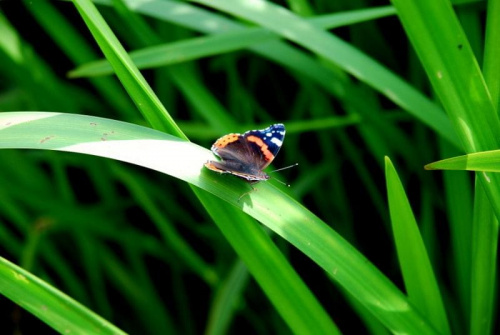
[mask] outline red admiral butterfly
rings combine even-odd
[[[221,173],[228,173],[253,183],[270,179],[269,175],[262,171],[272,162],[282,146],[285,134],[285,128],[283,124],[274,124],[263,130],[251,130],[244,133],[243,135],[234,133],[226,135],[220,138],[212,145],[211,149],[214,154],[222,159],[219,161],[209,161],[204,165],[209,169]]]

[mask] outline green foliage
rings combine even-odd
[[[170,334],[279,333],[314,334],[360,333],[457,334],[490,334],[494,332],[495,281],[500,205],[499,149],[500,125],[497,114],[500,94],[498,46],[500,1],[392,0],[393,6],[369,7],[369,1],[323,1],[203,0],[183,2],[167,0],[75,0],[69,1],[27,0],[20,2],[0,2],[0,282],[0,321],[9,331],[83,334],[98,333]],[[274,164],[278,167],[298,162],[300,166],[251,187],[241,179],[208,171],[202,165],[214,155],[207,149],[219,135],[264,127],[283,121],[288,135]],[[422,170],[478,170],[475,187],[469,171],[426,171]],[[35,315],[40,321],[26,317],[9,319],[13,312]],[[485,38],[481,33],[481,19],[486,12]],[[21,24],[23,15],[33,15],[28,25]],[[276,181],[286,179],[290,189]]]

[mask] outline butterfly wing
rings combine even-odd
[[[245,175],[252,175],[255,170],[252,157],[252,153],[243,135],[239,134],[229,134],[220,138],[213,144],[211,149],[214,154],[221,158],[220,162],[209,161],[205,166],[210,169],[222,173],[229,173],[241,176],[246,179]]]
[[[252,130],[245,133],[243,135],[249,148],[248,150],[253,153],[252,158],[254,164],[258,170],[263,170],[272,162],[278,153],[283,143],[285,135],[285,128],[283,124],[274,124],[263,130]]]

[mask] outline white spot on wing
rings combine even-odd
[[[278,146],[281,146],[282,145],[282,141],[275,137],[274,136],[271,140],[271,142]]]

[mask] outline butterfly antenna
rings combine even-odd
[[[276,172],[290,168],[294,167],[298,165],[298,163],[296,163],[294,164],[289,166],[274,170],[275,171],[268,172],[271,173]],[[288,187],[290,187],[290,184],[288,184],[276,178],[272,178],[275,180],[284,185]]]
[[[300,165],[297,163],[295,163],[295,164],[285,167],[274,170],[268,173],[272,173],[276,172],[290,168]]]
[[[273,179],[282,184],[288,187],[290,187],[290,184],[288,184],[276,178],[273,178]]]

